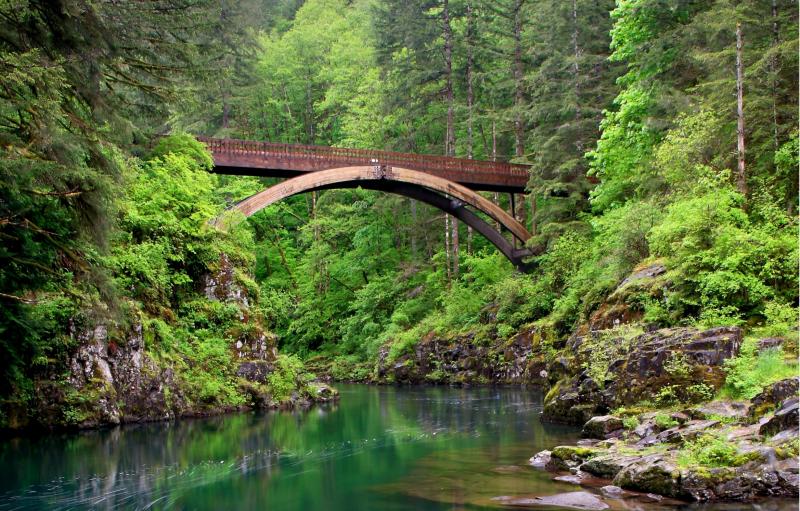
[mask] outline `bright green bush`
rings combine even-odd
[[[694,441],[686,442],[680,451],[677,458],[678,464],[682,468],[699,467],[715,468],[724,467],[737,467],[759,456],[757,453],[740,454],[734,443],[715,435],[702,435]]]
[[[743,343],[738,357],[724,361],[727,374],[725,385],[722,390],[722,394],[727,397],[750,399],[760,392],[763,388],[772,383],[780,380],[798,375],[798,366],[796,361],[787,361],[781,348],[770,348],[757,353],[758,338],[748,337]]]
[[[288,400],[294,391],[304,388],[307,383],[305,377],[304,366],[301,360],[294,355],[288,355],[280,354],[275,362],[275,367],[273,371],[267,378],[267,386],[272,398],[278,402],[284,402]]]

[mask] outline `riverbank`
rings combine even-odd
[[[555,473],[558,478],[578,484],[597,485],[597,478],[605,479],[610,493],[623,494],[622,489],[693,501],[750,501],[763,497],[798,497],[798,377],[776,382],[749,401],[717,401],[681,410],[645,412],[621,409],[618,414],[592,417],[583,427],[582,434],[585,439],[574,445],[560,446],[538,453],[531,458],[532,465]]]
[[[552,456],[548,463],[536,461],[577,483],[595,485],[601,477],[607,484],[672,498],[700,501],[723,500],[747,501],[766,496],[798,496],[797,463],[798,448],[797,411],[797,340],[794,334],[776,335],[777,328],[679,326],[664,329],[646,322],[637,304],[670,286],[663,265],[656,263],[638,268],[568,335],[560,335],[545,323],[534,323],[505,338],[492,328],[494,317],[489,308],[481,314],[484,322],[469,333],[453,334],[430,332],[404,351],[390,344],[379,350],[375,360],[366,361],[318,356],[306,361],[315,373],[328,379],[390,384],[418,385],[533,384],[546,389],[541,421],[584,427],[586,439],[573,446],[553,446],[536,459]]]

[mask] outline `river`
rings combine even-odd
[[[577,429],[539,423],[543,395],[536,390],[517,388],[382,387],[340,384],[341,401],[301,411],[258,412],[122,427],[104,430],[7,439],[0,441],[0,510],[157,509],[198,510],[437,510],[499,508],[500,504],[491,498],[504,495],[544,495],[577,490],[574,485],[551,481],[551,475],[527,466],[527,459],[537,451],[577,440]]]

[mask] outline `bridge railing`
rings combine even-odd
[[[231,139],[220,139],[204,137],[197,137],[200,141],[204,142],[212,153],[234,154],[284,160],[299,159],[353,165],[371,165],[380,164],[424,170],[452,172],[466,176],[491,176],[508,179],[520,180],[529,178],[527,166],[502,162],[496,162],[430,155],[384,151],[355,149],[297,144],[289,144]]]

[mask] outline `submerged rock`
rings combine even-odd
[[[547,464],[551,461],[551,451],[545,450],[536,454],[529,459],[529,465],[538,468],[545,468]]]
[[[553,495],[530,498],[522,497],[514,497],[504,496],[491,499],[508,506],[543,506],[587,510],[601,511],[609,508],[609,505],[604,502],[594,494],[582,491],[577,491]]]

